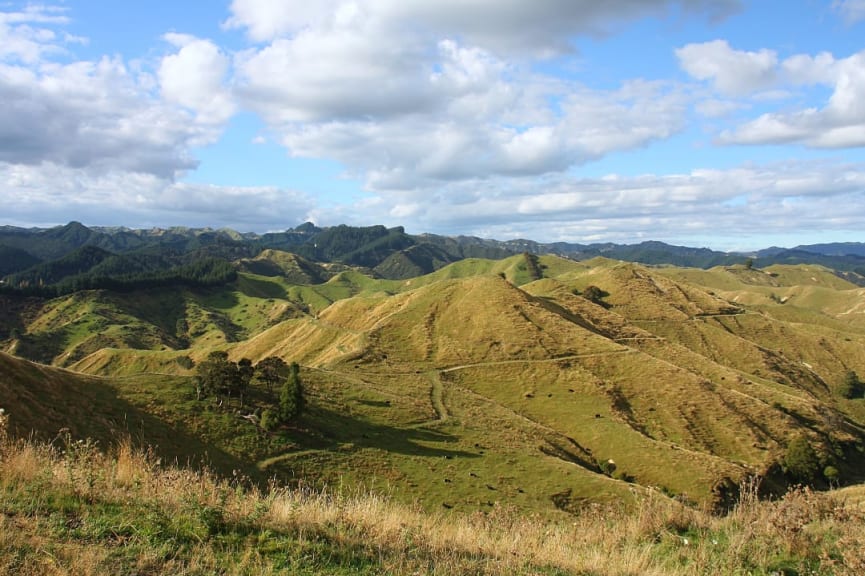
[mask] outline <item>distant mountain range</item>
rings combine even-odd
[[[388,228],[384,226],[354,227],[343,225],[321,228],[309,223],[277,233],[240,233],[231,229],[157,228],[136,230],[122,227],[87,227],[77,221],[47,229],[0,226],[0,277],[6,287],[59,285],[65,282],[70,286],[101,287],[100,280],[119,278],[131,282],[137,279],[188,277],[188,270],[175,274],[178,269],[210,260],[230,262],[253,258],[268,249],[290,252],[312,262],[341,264],[363,268],[380,278],[403,279],[429,273],[451,263],[468,258],[501,258],[520,253],[553,254],[579,260],[602,256],[607,258],[646,264],[704,268],[747,263],[760,267],[776,264],[819,264],[849,275],[855,281],[865,274],[865,243],[834,243],[784,248],[772,247],[752,253],[730,253],[650,241],[629,245],[613,244],[542,243],[524,239],[504,241],[467,236],[453,237],[429,234],[410,235],[401,227]],[[226,274],[221,271],[209,277],[216,282]]]

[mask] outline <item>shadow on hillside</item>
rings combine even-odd
[[[47,364],[51,364],[56,356],[57,356],[65,349],[67,338],[65,328],[52,332],[41,332],[33,334],[24,334],[19,337],[16,354],[23,358],[33,361]]]
[[[249,297],[262,298],[287,299],[288,295],[284,287],[275,282],[249,277],[240,278],[237,284],[238,289],[244,294]]]
[[[266,477],[258,475],[254,466],[248,461],[236,457],[221,449],[202,441],[199,437],[141,410],[124,400],[120,399],[116,401],[131,411],[124,415],[125,420],[121,432],[129,435],[135,445],[151,449],[162,460],[163,464],[195,469],[207,468],[220,476],[230,478],[235,477],[237,471],[247,475],[255,482],[265,481]]]
[[[373,448],[410,456],[456,458],[478,458],[479,454],[446,446],[458,443],[459,438],[451,434],[427,428],[397,427],[358,418],[348,414],[315,407],[304,419],[315,428],[315,432],[307,431],[308,437],[302,442],[310,447],[329,450],[336,449],[344,450],[347,444],[353,445],[354,449]]]
[[[8,366],[9,371],[0,383],[4,408],[9,416],[9,432],[13,437],[50,442],[60,449],[64,449],[68,438],[73,441],[88,439],[96,441],[100,450],[110,450],[128,437],[135,446],[151,451],[163,464],[199,469],[205,467],[221,476],[230,477],[235,469],[257,473],[248,463],[204,442],[180,428],[175,427],[144,411],[119,396],[113,387],[101,381],[23,363]],[[252,480],[257,481],[265,479],[251,476]]]

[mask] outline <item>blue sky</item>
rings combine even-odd
[[[595,0],[252,0],[127,3],[78,0],[36,3],[0,1],[0,225],[49,226],[77,220],[89,225],[231,227],[245,232],[282,230],[302,223],[405,226],[408,231],[576,242],[657,240],[720,249],[749,249],[833,241],[865,240],[865,1]]]

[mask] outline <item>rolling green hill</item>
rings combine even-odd
[[[266,249],[253,259],[243,259],[238,262],[239,269],[252,274],[269,277],[282,277],[287,282],[293,284],[318,284],[324,282],[333,275],[324,267],[291,253],[270,249]]]
[[[392,280],[372,277],[367,269],[319,265],[285,252],[270,250],[238,262],[239,273],[234,281],[214,287],[165,287],[127,292],[85,291],[43,300],[5,295],[4,349],[18,356],[76,370],[76,387],[110,391],[105,404],[94,404],[98,414],[117,414],[115,402],[138,411],[239,462],[254,475],[273,476],[283,481],[381,490],[429,509],[485,510],[498,503],[547,514],[575,511],[594,501],[626,501],[649,487],[698,505],[726,507],[738,496],[738,485],[751,476],[762,476],[764,491],[780,493],[798,479],[787,462],[791,445],[804,440],[814,455],[814,486],[857,482],[865,478],[865,400],[844,395],[842,386],[849,372],[865,375],[865,331],[862,289],[819,266],[719,267],[706,270],[669,267],[655,268],[601,258],[578,262],[559,257],[521,253],[502,260],[462,259],[426,275]],[[299,423],[268,433],[256,426],[261,413],[276,397],[256,383],[244,406],[195,400],[194,367],[213,350],[226,350],[231,359],[258,362],[271,355],[300,363],[309,408]],[[8,355],[12,381],[21,390],[33,385]],[[28,425],[51,434],[52,421],[32,417]],[[72,374],[23,363],[47,374]],[[79,418],[71,412],[54,420]]]

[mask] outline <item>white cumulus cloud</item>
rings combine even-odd
[[[781,237],[790,231],[795,245],[795,236],[827,230],[857,232],[865,215],[865,203],[860,202],[865,183],[865,165],[833,162],[789,162],[727,169],[697,169],[681,174],[610,175],[602,178],[580,178],[565,174],[553,174],[543,178],[502,178],[451,182],[432,192],[422,190],[397,193],[382,192],[330,217],[359,224],[373,220],[390,225],[408,224],[412,229],[448,234],[459,233],[498,238],[522,237],[546,241],[592,242],[597,241],[630,242],[640,238],[692,243],[694,237],[719,238],[721,231],[728,242],[751,242],[760,248],[759,239],[767,234]],[[716,248],[744,248],[743,244],[723,246],[713,243]],[[461,199],[456,210],[453,198]],[[791,231],[791,222],[796,222],[796,229]]]
[[[167,101],[176,103],[195,112],[202,122],[221,124],[228,120],[234,113],[236,108],[232,94],[226,85],[230,62],[228,57],[213,42],[181,34],[172,33],[165,36],[165,40],[178,48],[178,52],[164,57],[159,65],[158,76],[163,96]]]
[[[603,35],[623,22],[649,16],[664,15],[671,6],[678,6],[687,11],[708,13],[711,19],[721,19],[739,10],[741,4],[736,0],[613,0],[602,2],[591,0],[536,0],[532,2],[521,0],[325,0],[314,2],[287,0],[276,2],[265,0],[233,0],[230,7],[231,17],[224,23],[229,27],[246,29],[250,37],[257,41],[268,41],[343,20],[352,14],[360,13],[390,29],[409,28],[414,34],[426,32],[435,35],[453,35],[489,50],[507,52],[529,52],[539,56],[571,51],[571,40],[577,35]]]
[[[538,3],[474,1],[469,3],[372,0],[368,2],[333,2],[295,12],[253,1],[236,0],[229,26],[245,26],[263,45],[238,55],[235,63],[238,99],[265,119],[292,155],[336,159],[371,189],[416,189],[458,179],[512,175],[517,176],[562,171],[613,152],[644,146],[654,140],[668,137],[683,129],[687,103],[680,89],[662,82],[632,81],[608,90],[593,90],[579,83],[533,72],[526,62],[545,50],[617,19],[612,4],[548,1]],[[663,10],[665,2],[616,2],[620,20]],[[686,9],[731,8],[733,3],[683,2]],[[500,45],[520,24],[527,35],[504,47]],[[525,58],[513,57],[508,50],[525,49]]]
[[[773,84],[778,61],[776,53],[770,50],[748,51],[735,50],[724,40],[715,40],[707,43],[689,44],[676,50],[676,55],[682,68],[693,77],[700,80],[711,80],[720,92],[730,95],[745,95],[765,89]]]
[[[121,171],[152,174],[160,178],[170,179],[196,166],[191,148],[215,141],[223,124],[233,112],[233,104],[222,83],[228,68],[228,59],[210,42],[174,34],[165,37],[179,50],[162,60],[158,71],[162,93],[154,93],[152,78],[138,63],[131,65],[120,56],[105,56],[92,60],[77,59],[67,46],[86,40],[66,34],[62,29],[69,22],[64,10],[47,6],[31,6],[19,12],[0,12],[0,162],[28,165],[51,164],[100,172]]]
[[[861,106],[865,98],[865,50],[843,59],[837,59],[825,52],[816,56],[796,55],[784,61],[781,66],[787,76],[786,81],[792,85],[821,85],[831,89],[831,94],[822,107],[814,106],[798,110],[766,113],[734,129],[723,132],[719,138],[723,143],[754,144],[800,143],[814,148],[840,148],[865,146],[865,107]]]
[[[62,40],[54,30],[52,26],[66,24],[69,20],[64,14],[64,10],[40,5],[28,5],[25,9],[15,12],[0,12],[0,62],[4,61],[17,60],[30,64],[37,63],[44,54],[63,52]]]

